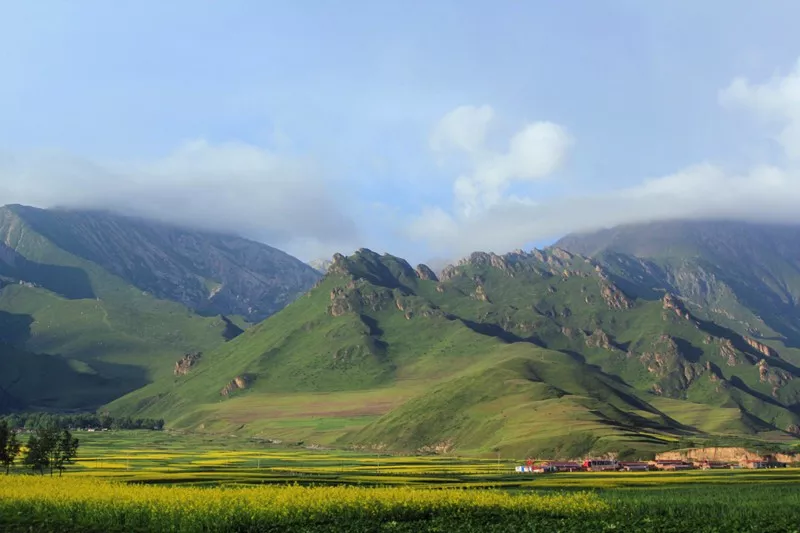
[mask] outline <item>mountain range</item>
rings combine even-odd
[[[545,249],[499,254],[477,252],[438,273],[394,256],[363,249],[324,264],[325,275],[273,248],[230,236],[193,231],[107,213],[47,210],[10,206],[0,210],[0,339],[0,408],[11,409],[102,409],[121,416],[165,417],[168,427],[200,432],[235,433],[279,441],[382,450],[576,456],[591,452],[641,453],[659,451],[689,439],[793,440],[800,432],[800,318],[796,304],[800,289],[800,227],[723,221],[676,221],[627,226],[567,237]]]

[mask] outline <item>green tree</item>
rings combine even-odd
[[[79,444],[78,439],[74,438],[68,429],[60,429],[54,425],[38,429],[30,436],[27,446],[28,450],[24,463],[42,475],[45,469],[49,469],[51,477],[56,469],[62,474],[67,464],[71,464],[76,456]]]
[[[61,431],[51,456],[51,476],[53,467],[59,471],[59,476],[61,476],[66,465],[73,463],[73,459],[77,456],[77,452],[79,445],[79,440],[73,437],[69,430],[66,429]]]
[[[11,465],[14,463],[20,451],[21,446],[17,438],[16,431],[4,421],[0,425],[0,463],[5,467],[7,476],[9,474]]]
[[[24,464],[31,467],[32,471],[37,471],[43,475],[44,471],[49,465],[49,456],[46,449],[47,442],[41,438],[39,434],[41,430],[38,430],[30,436],[27,443],[27,451],[24,460]]]

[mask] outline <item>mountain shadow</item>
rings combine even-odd
[[[31,326],[34,321],[32,316],[25,314],[15,314],[4,311],[0,311],[0,342],[15,346],[23,346],[31,338]]]
[[[96,297],[88,275],[84,270],[74,267],[44,264],[29,260],[7,245],[0,243],[0,276],[19,283],[26,283],[41,287],[68,299],[92,299]]]

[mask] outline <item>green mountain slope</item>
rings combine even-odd
[[[79,217],[86,225],[95,220],[90,214],[54,213],[15,206],[0,209],[0,342],[4,348],[0,352],[2,409],[62,409],[95,408],[162,377],[172,375],[176,361],[188,352],[204,351],[219,345],[242,331],[224,316],[201,317],[180,303],[158,298],[108,269],[102,260],[87,253],[80,255],[78,243],[82,238],[106,250],[110,238],[104,224],[112,220],[121,234],[115,245],[121,264],[129,260],[138,266],[137,273],[159,267],[159,261],[141,262],[142,250],[125,254],[124,247],[137,247],[137,231],[142,232],[146,224],[137,221],[132,229],[123,225],[127,219],[98,215],[99,228],[84,230],[69,217]],[[170,256],[177,249],[153,235],[147,254]],[[155,270],[148,275],[162,281],[171,275]],[[79,235],[74,242],[65,244],[66,234]]]
[[[570,456],[595,451],[655,450],[685,435],[721,434],[784,435],[796,429],[800,371],[776,349],[762,353],[764,346],[737,332],[694,315],[675,295],[631,281],[641,295],[622,290],[614,273],[600,262],[556,249],[504,255],[476,253],[437,276],[423,265],[415,269],[402,259],[362,249],[351,257],[336,256],[325,278],[311,291],[274,316],[198,360],[185,373],[160,380],[109,405],[115,413],[165,417],[172,427],[219,432],[237,431],[266,438],[403,450],[546,453]]]
[[[679,295],[700,314],[709,319],[765,341],[778,340],[791,347],[800,347],[800,226],[718,221],[672,221],[624,226],[597,232],[565,237],[556,246],[584,255],[594,257],[621,278],[639,281],[635,284],[664,287]]]

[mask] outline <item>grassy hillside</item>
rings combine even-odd
[[[800,431],[800,353],[791,340],[797,321],[789,310],[798,289],[793,270],[799,262],[790,247],[779,247],[779,230],[743,233],[745,240],[762,239],[778,249],[772,257],[762,245],[719,240],[724,228],[690,232],[684,228],[666,228],[652,243],[643,237],[603,237],[595,241],[565,240],[591,257],[556,248],[503,255],[475,253],[437,275],[423,265],[414,268],[400,258],[363,249],[349,257],[335,256],[322,280],[284,309],[242,333],[243,317],[200,316],[180,303],[158,297],[188,291],[176,300],[197,298],[196,281],[210,300],[233,283],[207,275],[209,266],[178,266],[208,251],[212,264],[238,265],[257,278],[250,261],[216,242],[200,246],[197,235],[131,223],[131,249],[122,250],[125,220],[120,217],[0,208],[0,409],[82,409],[103,406],[114,414],[164,418],[172,428],[220,434],[251,435],[273,440],[383,450],[562,456],[614,452],[629,456],[657,451],[689,439],[794,439]],[[227,295],[253,286],[248,281]]]
[[[13,405],[19,408],[95,408],[158,378],[170,375],[175,362],[186,352],[205,350],[223,343],[232,327],[221,317],[200,317],[180,304],[159,299],[134,287],[94,263],[65,251],[37,232],[11,210],[0,208],[0,340],[9,348],[3,352],[0,364],[19,371],[0,373],[0,386],[16,399]]]
[[[658,450],[688,435],[784,435],[797,424],[798,370],[776,351],[764,354],[739,333],[694,316],[679,298],[659,289],[637,298],[620,289],[612,272],[597,261],[556,249],[500,256],[476,253],[437,277],[424,267],[414,269],[401,259],[362,250],[349,257],[337,256],[323,281],[293,304],[220,348],[204,355],[185,375],[162,379],[109,405],[115,413],[165,417],[171,427],[222,433],[237,432],[266,438],[379,449],[532,453],[574,456],[593,451],[637,452]]]

